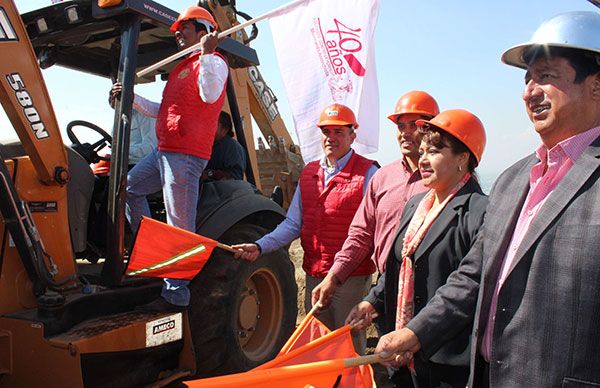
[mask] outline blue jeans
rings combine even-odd
[[[128,180],[126,204],[126,215],[133,233],[137,232],[142,216],[150,217],[150,211],[146,196],[162,190],[168,224],[193,232],[196,232],[196,217],[200,178],[208,161],[199,157],[185,154],[155,150],[144,158],[128,173]],[[188,306],[190,298],[190,293],[188,287],[189,281],[185,280],[166,278],[161,295],[170,303],[181,306]]]

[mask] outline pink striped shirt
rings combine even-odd
[[[385,270],[385,263],[397,229],[404,206],[411,197],[426,190],[422,183],[420,173],[416,171],[412,173],[403,159],[391,163],[381,168],[375,173],[368,186],[364,197],[353,219],[346,239],[341,250],[336,254],[334,264],[330,270],[340,282],[344,282],[363,260],[372,258],[375,262],[380,273]]]
[[[559,143],[550,150],[543,144],[536,150],[536,154],[540,161],[530,170],[530,188],[517,222],[511,241],[507,249],[491,302],[491,307],[481,347],[481,353],[485,360],[489,362],[491,358],[492,337],[499,291],[508,275],[517,250],[535,217],[547,199],[584,151],[600,134],[600,127],[596,127],[571,137]]]

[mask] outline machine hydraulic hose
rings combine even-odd
[[[59,292],[63,286],[74,278],[68,278],[58,282],[53,279],[57,269],[50,256],[46,253],[26,203],[20,199],[11,178],[2,153],[0,153],[0,211],[14,243],[19,253],[26,271],[34,286],[34,295],[39,296],[48,288]]]

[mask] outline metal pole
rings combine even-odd
[[[102,283],[111,286],[119,285],[124,271],[124,243],[125,207],[130,131],[135,75],[137,60],[137,51],[140,27],[140,16],[135,14],[126,15],[121,23],[122,32],[121,37],[121,46],[119,68],[117,79],[123,86],[123,90],[115,108],[114,128],[111,158],[111,172],[109,182],[109,190],[107,212],[107,243],[106,260],[102,269]]]

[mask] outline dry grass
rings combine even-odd
[[[304,317],[306,313],[304,306],[305,280],[305,273],[302,268],[303,252],[299,239],[298,239],[291,243],[289,250],[289,254],[295,268],[295,275],[296,281],[298,288],[298,295],[297,300],[298,310],[297,323],[299,323]]]

